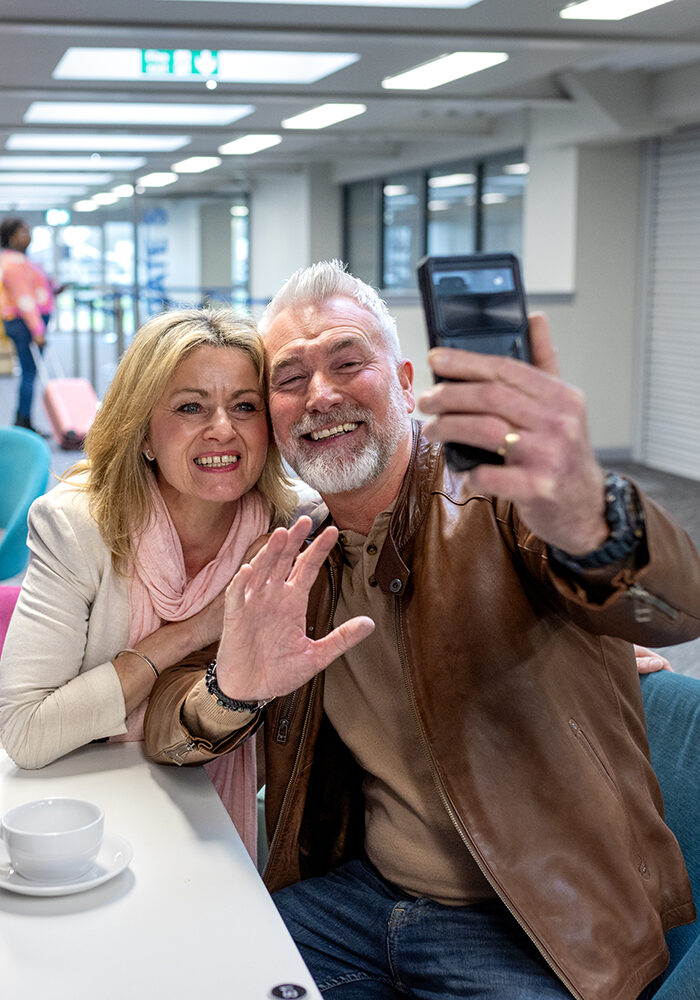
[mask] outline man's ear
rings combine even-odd
[[[407,413],[412,413],[415,408],[415,395],[413,387],[414,370],[412,362],[407,359],[403,359],[397,368],[397,372],[399,380],[407,406]]]

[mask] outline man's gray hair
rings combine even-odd
[[[319,308],[329,300],[338,297],[347,297],[372,314],[379,328],[385,333],[388,346],[397,362],[402,358],[396,322],[389,312],[386,304],[373,287],[347,272],[346,265],[339,260],[335,259],[314,263],[295,272],[275,295],[265,309],[258,323],[259,332],[264,336],[275,318],[287,308],[297,309],[307,306]]]

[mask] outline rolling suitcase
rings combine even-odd
[[[53,369],[58,372],[58,377],[51,378],[44,358],[35,344],[31,348],[37,369],[38,376],[43,388],[43,403],[55,437],[60,447],[65,450],[78,450],[82,448],[85,436],[95,417],[99,403],[92,385],[87,379],[76,377],[64,377],[60,369],[55,353],[50,355]]]

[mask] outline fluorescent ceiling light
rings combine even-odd
[[[108,124],[183,125],[199,125],[222,126],[230,124],[255,111],[253,105],[194,104],[168,103],[108,102],[75,102],[39,101],[31,104],[24,116],[26,122],[89,124],[103,125]]]
[[[457,8],[466,9],[478,3],[482,0],[343,0],[343,6],[354,6],[424,8]],[[330,6],[331,0],[238,0],[238,2],[253,4],[266,4],[273,3],[279,5],[319,5]],[[235,0],[213,0],[213,2],[235,2]],[[191,0],[192,3],[198,0]]]
[[[281,142],[281,136],[274,134],[261,134],[259,135],[246,135],[225,144],[218,148],[218,152],[225,155],[249,155],[274,146]]]
[[[458,51],[440,57],[401,73],[386,78],[381,82],[384,89],[405,89],[426,90],[434,88],[505,62],[509,58],[507,53],[499,52],[476,52]]]
[[[50,207],[52,201],[63,201],[68,197],[80,196],[88,193],[87,187],[77,185],[57,188],[53,187],[19,187],[13,184],[0,181],[0,196],[4,199],[15,197],[24,200],[41,200],[47,203],[44,207]]]
[[[179,174],[186,173],[200,173],[214,168],[220,165],[222,161],[218,156],[193,156],[172,165],[171,169]]]
[[[73,203],[73,210],[80,212],[91,212],[97,210],[99,206],[91,200],[84,200]]]
[[[384,186],[383,192],[386,197],[399,197],[408,194],[408,188],[406,185],[396,184],[389,184]]]
[[[103,192],[91,195],[91,200],[97,205],[103,206],[115,204],[119,200],[119,196],[117,194],[109,192]]]
[[[230,207],[230,212],[231,216],[236,217],[247,217],[249,214],[249,207],[242,205],[235,205]]]
[[[134,195],[134,186],[130,184],[123,184],[115,186],[111,191],[120,198],[131,197]]]
[[[137,185],[146,188],[154,187],[155,188],[167,186],[175,182],[179,179],[177,174],[172,172],[153,172],[138,178]]]
[[[454,173],[454,174],[435,176],[428,179],[428,184],[430,188],[448,188],[474,184],[476,181],[476,175],[469,173]]]
[[[504,193],[500,192],[488,192],[483,194],[481,200],[484,205],[492,204],[499,204],[504,203],[508,200],[508,196]]]
[[[10,135],[5,146],[10,150],[39,150],[98,151],[112,152],[123,151],[146,152],[173,152],[189,144],[191,140],[190,136],[80,133],[75,134],[55,133],[19,133]]]
[[[503,169],[505,174],[512,175],[525,175],[529,174],[530,170],[529,164],[522,162],[524,163],[517,163],[505,165]]]
[[[47,173],[19,171],[19,172],[8,172],[0,173],[0,183],[11,183],[15,185],[42,185],[57,186],[81,184],[88,184],[103,185],[108,183],[113,179],[111,174],[60,173],[52,172]]]
[[[204,80],[211,78],[220,82],[282,84],[312,84],[360,59],[358,53],[338,52],[325,52],[226,50],[212,50],[69,47],[52,73],[54,79],[121,80],[151,80],[179,82],[185,80]]]
[[[571,4],[560,11],[560,18],[571,19],[612,20],[620,20],[671,2],[671,0],[583,0],[583,2]]]
[[[0,168],[5,169],[32,170],[40,169],[53,170],[128,170],[137,169],[145,164],[145,157],[108,157],[72,156],[65,157],[53,156],[0,156]]]
[[[454,203],[444,200],[433,199],[428,202],[428,210],[432,212],[444,211],[452,208]]]
[[[367,109],[366,104],[356,103],[326,103],[299,114],[283,120],[281,124],[284,129],[321,129],[365,113]]]

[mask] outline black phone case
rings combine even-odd
[[[446,346],[509,356],[528,362],[532,361],[527,324],[527,312],[518,259],[514,254],[484,254],[426,257],[417,264],[418,283],[423,305],[430,347]],[[510,322],[506,317],[499,317],[499,308],[493,308],[497,296],[482,292],[471,294],[466,285],[470,273],[505,270],[513,275]],[[448,442],[444,445],[447,465],[455,471],[467,471],[481,464],[503,464],[503,457],[494,452],[465,444]],[[435,275],[442,275],[435,284]]]

